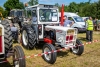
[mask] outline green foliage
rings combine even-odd
[[[31,6],[38,4],[38,0],[31,0],[27,3]]]
[[[71,4],[67,7],[69,7],[68,11],[73,12],[78,12],[78,4],[77,4],[74,2],[70,3]]]
[[[64,11],[67,12],[74,12],[74,13],[78,12],[78,15],[83,16],[92,16],[93,18],[96,17],[100,19],[100,0],[96,1],[98,2],[91,3],[91,0],[88,0],[88,2],[79,2],[81,3],[72,2],[68,5],[65,5],[64,7]],[[61,10],[61,6],[57,6],[59,7],[59,12]],[[60,5],[56,3],[55,5]]]
[[[0,6],[0,12],[2,13],[3,17],[6,17],[8,12],[7,11],[3,9],[4,8]]]
[[[3,12],[3,17],[7,17],[9,12],[6,10]]]
[[[87,2],[79,2],[81,3],[72,2],[68,5],[64,5],[64,11],[67,12],[72,12],[76,13],[77,11],[78,15],[83,16],[89,16],[96,17],[100,19],[100,0],[99,0],[95,2],[91,3],[92,0],[88,0]],[[19,1],[21,0],[7,0],[4,4],[5,11],[1,6],[0,8],[0,12],[1,12],[4,14],[2,15],[6,17],[11,9],[23,9],[24,7],[23,3],[21,2]],[[27,3],[31,6],[38,4],[38,0],[31,0]],[[61,9],[61,5],[60,5],[57,3],[54,4],[58,7],[59,7],[59,12]]]
[[[99,19],[100,17],[100,0],[97,1],[99,2],[96,2],[96,7],[97,9],[96,12],[97,10],[96,14]]]
[[[3,13],[4,11],[4,10],[0,5],[0,12]]]
[[[59,7],[60,5],[57,3],[55,3],[55,6]]]
[[[7,0],[4,4],[4,6],[8,12],[9,11],[12,9],[23,9],[24,7],[23,3],[19,2],[19,0]]]
[[[18,0],[7,0],[4,4],[5,10],[7,11],[4,11],[4,14],[7,14],[3,16],[9,15],[8,14],[11,9],[24,9],[24,4]]]

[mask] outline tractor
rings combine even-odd
[[[8,17],[9,21],[10,19],[13,24],[14,22],[14,25],[20,28],[22,28],[22,24],[21,23],[23,22],[24,16],[24,10],[22,9],[12,9],[10,12],[9,16]]]
[[[59,19],[59,14],[58,7],[57,7],[53,5],[37,4],[39,5],[37,5],[26,7],[26,19],[28,24],[24,25],[22,29],[22,37],[21,35],[22,41],[22,46],[26,48],[27,49],[33,49],[35,45],[39,44],[43,42],[44,43],[42,51],[44,53],[53,51],[64,48],[73,47],[69,49],[71,50],[70,51],[75,54],[77,55],[81,55],[82,54],[84,50],[84,46],[82,42],[78,39],[77,38],[77,29],[75,28],[66,27],[60,26]],[[47,62],[51,64],[55,63],[57,55],[57,52],[52,52],[54,53],[45,54],[43,55],[43,59]],[[24,22],[26,22],[25,20]]]
[[[19,42],[18,39],[19,39],[19,35],[21,32],[22,25],[24,17],[24,10],[22,9],[12,9],[10,12],[9,16],[7,18],[10,23],[11,25],[12,23],[12,27],[11,30],[13,34],[13,39],[15,42]],[[16,29],[16,30],[13,29],[17,28]]]
[[[25,57],[23,49],[21,48],[22,47],[17,45],[13,47],[12,38],[12,34],[9,22],[6,20],[1,20],[0,23],[0,64],[4,63],[8,62],[6,60],[8,59],[6,58],[12,57],[13,65],[15,67],[26,67],[26,62],[24,57]],[[5,62],[4,62],[4,61],[5,61]]]

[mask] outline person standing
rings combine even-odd
[[[86,21],[86,39],[89,43],[90,42],[93,40],[93,24],[92,17],[88,17],[90,18]]]
[[[70,20],[69,21],[66,15],[64,17],[64,27],[71,27],[72,26],[74,22]]]
[[[97,28],[98,24],[97,23],[98,19],[96,17],[94,21],[93,20],[94,30],[97,31]]]

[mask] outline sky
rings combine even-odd
[[[59,3],[60,5],[63,4],[67,5],[71,3],[72,2],[80,3],[81,2],[88,2],[88,0],[39,0],[39,4],[49,4],[54,5],[55,3]],[[2,5],[8,0],[0,0],[0,6],[4,6]],[[29,1],[30,0],[21,0],[19,1],[25,3]],[[93,2],[98,0],[91,0]]]

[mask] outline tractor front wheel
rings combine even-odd
[[[45,61],[51,64],[54,64],[56,60],[57,54],[58,53],[54,52],[56,50],[54,46],[51,44],[45,44],[43,47],[42,52],[44,53],[43,58]]]
[[[79,55],[81,55],[84,51],[84,46],[81,41],[77,39],[76,42],[76,43],[75,47],[71,48],[71,50],[74,54]]]

